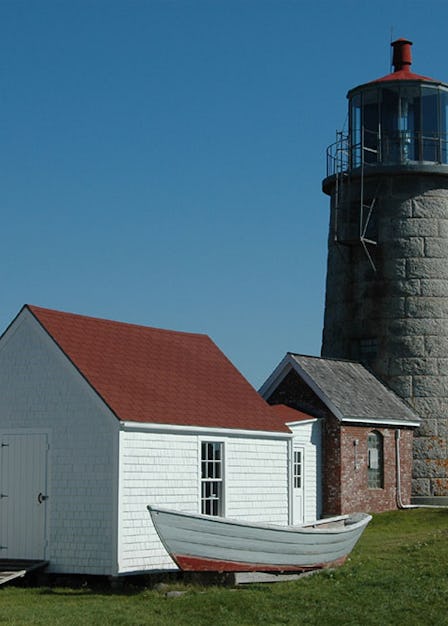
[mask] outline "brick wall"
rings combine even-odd
[[[336,515],[341,513],[342,484],[341,443],[341,430],[339,422],[335,417],[331,416],[324,421],[322,442],[323,448],[323,483],[322,490],[323,498],[322,507],[324,515]]]
[[[326,447],[325,451],[326,467],[324,495],[324,512],[328,514],[344,514],[357,511],[380,512],[397,508],[397,497],[396,444],[394,428],[375,428],[363,426],[353,426],[341,425],[338,430],[336,425],[330,424],[326,430],[325,441]],[[382,434],[383,441],[384,477],[383,488],[368,488],[368,473],[367,442],[368,434],[373,430]],[[410,504],[412,465],[412,449],[413,433],[411,429],[400,429],[400,461],[401,499],[403,504]],[[340,481],[340,493],[334,488]]]

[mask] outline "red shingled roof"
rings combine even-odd
[[[29,310],[120,420],[139,422],[255,430],[289,432],[282,417],[266,403],[207,335],[170,331],[72,314],[26,305]]]
[[[301,411],[300,411],[283,404],[276,405],[272,405],[272,409],[277,416],[285,423],[290,423],[308,420],[317,419],[312,416]]]

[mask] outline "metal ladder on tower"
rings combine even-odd
[[[373,193],[368,202],[365,201],[365,178],[366,154],[369,158],[367,163],[378,163],[378,149],[367,146],[365,140],[366,134],[366,130],[362,127],[361,138],[361,144],[360,148],[361,158],[360,194],[359,217],[359,240],[373,271],[376,272],[376,266],[373,257],[369,250],[368,246],[377,246],[377,240],[367,236],[368,230],[371,223],[377,201],[380,182],[378,184],[374,194]],[[377,136],[374,144],[378,145]]]
[[[379,185],[367,201],[365,190],[365,170],[369,165],[378,163],[378,149],[366,144],[365,137],[369,132],[362,129],[361,137],[359,144],[351,144],[349,135],[340,130],[336,132],[336,142],[330,146],[327,156],[327,174],[334,174],[335,178],[334,207],[332,228],[334,241],[344,246],[361,246],[373,271],[376,271],[375,263],[369,246],[377,246],[377,241],[372,236],[371,228],[379,189]],[[355,221],[357,225],[355,229],[340,217],[344,214],[350,216],[352,211],[358,211]],[[359,187],[356,185],[352,186],[352,179],[359,179]],[[375,145],[379,145],[376,135],[374,141],[369,143]]]

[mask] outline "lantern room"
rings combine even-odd
[[[328,149],[327,177],[340,171],[354,170],[365,165],[394,166],[414,168],[424,165],[448,165],[448,85],[436,80],[411,72],[411,42],[405,39],[399,39],[392,43],[394,71],[388,75],[350,90],[348,94],[349,104],[349,125],[348,134],[340,134],[336,143]]]
[[[428,78],[410,72],[411,58],[411,41],[400,39],[392,43],[394,72],[385,77],[349,91],[349,128],[352,168],[360,166],[363,156],[366,163],[398,164],[413,162],[423,162],[448,163],[447,137],[448,125],[448,86]]]

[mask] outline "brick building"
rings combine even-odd
[[[319,494],[323,515],[332,515],[357,511],[381,512],[409,504],[411,495],[413,430],[419,426],[419,420],[410,408],[360,363],[341,360],[312,357],[288,353],[259,391],[270,404],[284,404],[306,412],[320,419],[321,429],[321,443],[318,461],[321,490]]]

